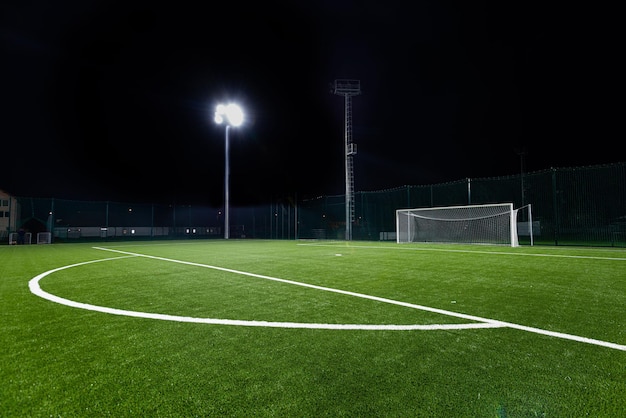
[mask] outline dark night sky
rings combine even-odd
[[[360,79],[363,95],[353,98],[353,137],[359,152],[354,159],[356,192],[520,173],[520,150],[524,150],[526,171],[625,161],[620,107],[623,100],[622,30],[618,30],[617,11],[591,4],[546,7],[547,2],[323,1],[216,2],[102,1],[32,1],[3,5],[0,21],[2,35],[0,189],[19,196],[218,205],[223,201],[224,129],[211,122],[216,102],[236,100],[246,111],[246,125],[231,132],[231,202],[237,204],[257,203],[296,192],[300,198],[344,193],[343,98],[330,93],[329,83],[341,78]]]

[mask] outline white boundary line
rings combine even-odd
[[[40,274],[29,281],[29,288],[32,293],[50,301],[72,307],[117,315],[183,322],[229,325],[286,328],[328,329],[349,330],[440,330],[490,328],[506,327],[549,336],[626,351],[626,345],[619,344],[531,327],[460,313],[363,294],[251,273],[215,266],[136,253],[99,247],[92,247],[95,249],[125,254],[125,256],[94,260],[60,267]],[[123,310],[77,302],[56,296],[42,290],[38,282],[48,275],[61,270],[97,262],[114,260],[130,257],[141,257],[212,269],[300,286],[325,291],[377,301],[469,320],[478,322],[477,323],[463,324],[400,325],[388,324],[384,325],[368,324],[333,324],[253,321],[189,317]]]
[[[431,247],[406,247],[401,244],[397,247],[385,246],[361,245],[346,247],[346,244],[336,243],[299,243],[295,245],[303,246],[334,247],[356,249],[372,249],[393,250],[416,251],[426,251],[441,252],[462,253],[475,254],[498,255],[520,256],[539,257],[567,258],[572,259],[590,259],[595,260],[626,261],[626,258],[622,257],[590,256],[580,255],[547,254],[545,253],[533,253],[502,251],[490,251],[472,250],[441,248],[435,248],[436,244]],[[606,251],[620,251],[620,255],[622,250],[603,250]],[[599,249],[597,251],[604,251]]]

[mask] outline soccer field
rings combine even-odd
[[[61,244],[0,247],[0,378],[0,416],[117,416],[185,417],[200,416],[361,417],[365,416],[414,417],[618,417],[626,411],[626,249],[394,244],[387,242],[197,240],[188,241]]]

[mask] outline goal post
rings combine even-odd
[[[517,212],[511,203],[493,204],[405,209],[396,209],[396,243],[425,242],[454,243],[489,244],[509,245],[513,247],[519,246],[517,227]]]

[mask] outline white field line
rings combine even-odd
[[[305,246],[329,247],[349,249],[375,249],[401,251],[426,251],[439,252],[462,253],[476,254],[499,255],[521,256],[538,257],[566,258],[573,259],[590,259],[597,260],[626,261],[626,258],[622,257],[590,256],[576,255],[551,254],[541,253],[531,253],[504,251],[492,251],[468,250],[430,247],[429,248],[421,247],[404,247],[400,243],[398,247],[365,245],[351,246],[346,246],[346,244],[336,243],[299,243],[296,245]]]
[[[51,294],[41,289],[39,281],[48,275],[65,269],[98,262],[133,257],[143,257],[219,270],[297,285],[346,294],[359,297],[369,296],[335,289],[327,288],[281,279],[196,263],[137,254],[89,261],[65,266],[50,270],[40,274],[29,281],[29,289],[34,294],[50,301],[71,307],[111,314],[142,318],[195,323],[201,323],[219,325],[228,325],[285,328],[322,329],[351,330],[450,330],[488,328],[496,328],[505,326],[498,323],[485,322],[462,324],[405,324],[401,325],[395,324],[339,324],[317,323],[276,322],[264,321],[238,320],[211,318],[203,318],[171,315],[125,310],[88,304],[74,301]],[[418,308],[414,305],[388,300],[404,306]],[[367,297],[374,300],[386,301],[381,298]],[[104,249],[110,251],[121,252],[121,251]]]
[[[32,293],[54,302],[78,308],[119,315],[175,321],[215,324],[293,328],[334,329],[371,330],[430,330],[491,328],[506,327],[558,338],[591,344],[619,350],[626,351],[626,346],[614,343],[562,333],[460,313],[358,293],[299,282],[209,265],[166,258],[99,247],[92,247],[96,249],[124,254],[126,257],[109,258],[91,261],[65,266],[42,273],[30,280],[29,286]],[[197,318],[122,310],[81,303],[58,297],[42,290],[39,285],[39,281],[49,274],[68,268],[101,261],[113,260],[127,257],[141,257],[200,267],[269,280],[376,301],[440,314],[479,322],[470,324],[395,325],[355,324],[324,324],[233,320],[209,318]]]

